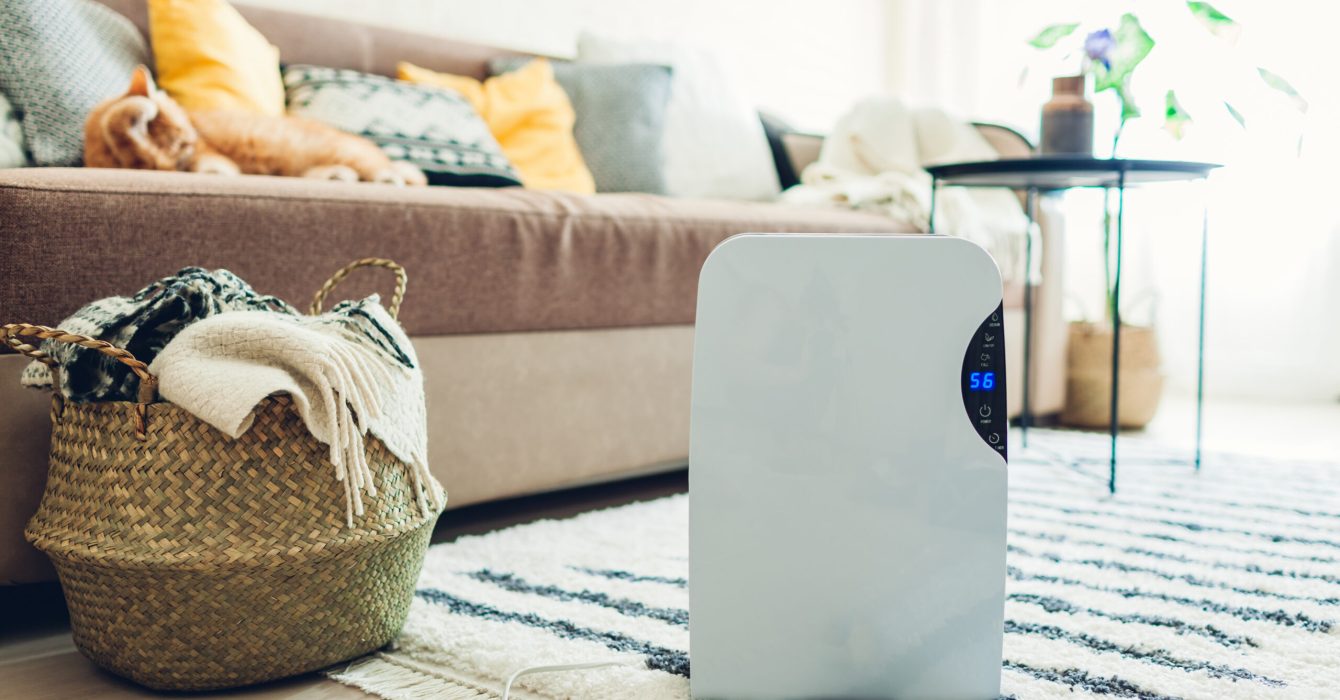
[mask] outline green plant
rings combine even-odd
[[[1120,118],[1113,139],[1113,153],[1115,157],[1127,120],[1142,116],[1130,86],[1134,72],[1156,47],[1156,41],[1146,30],[1135,14],[1128,12],[1121,15],[1115,27],[1098,27],[1083,34],[1080,73],[1093,76],[1093,86],[1096,93],[1112,90],[1120,105]],[[1191,0],[1185,3],[1189,18],[1228,44],[1234,44],[1241,31],[1241,25],[1208,3]],[[1181,139],[1192,122],[1192,116],[1183,106],[1174,89],[1170,88],[1165,93],[1163,109],[1164,126],[1174,138]],[[1058,47],[1081,28],[1081,23],[1056,23],[1045,27],[1027,42],[1038,50],[1050,50]],[[1255,76],[1268,87],[1286,96],[1300,113],[1307,113],[1308,103],[1285,77],[1259,66]],[[1224,99],[1223,105],[1232,119],[1245,129],[1246,120],[1240,108]],[[1215,69],[1216,62],[1206,61],[1205,65]]]
[[[1099,27],[1085,33],[1081,47],[1081,74],[1092,75],[1095,93],[1112,91],[1120,104],[1120,117],[1112,141],[1112,155],[1116,156],[1127,121],[1141,116],[1131,85],[1134,72],[1156,47],[1156,41],[1145,29],[1135,14],[1127,12],[1120,16],[1115,28]],[[1241,25],[1207,2],[1189,1],[1185,5],[1189,18],[1229,45],[1234,44],[1241,31]],[[1103,236],[1104,271],[1106,291],[1106,314],[1114,313],[1112,258],[1112,238],[1116,221],[1111,211],[1109,190],[1105,190],[1104,201]],[[1194,120],[1171,87],[1164,94],[1163,107],[1164,128],[1176,139],[1180,140]],[[1053,24],[1045,27],[1027,42],[1038,50],[1053,50],[1082,28],[1079,22]],[[1289,81],[1272,71],[1258,66],[1254,74],[1267,87],[1287,97],[1295,109],[1302,113],[1308,111],[1308,103]],[[1222,100],[1223,105],[1230,117],[1244,130],[1248,122],[1241,109],[1227,100]],[[1204,65],[1213,68],[1219,67],[1212,61],[1205,61]]]

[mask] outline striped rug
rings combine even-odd
[[[1012,449],[1007,593],[1002,694],[1013,698],[1340,698],[1340,463],[1304,463],[1212,454],[1200,476],[1179,461],[1185,455],[1135,438],[1123,439],[1119,491],[1115,499],[1105,494],[1106,440],[1098,435],[1038,430],[1029,449]],[[561,520],[539,522],[431,548],[404,634],[388,651],[330,672],[332,678],[386,698],[496,698],[504,678],[522,667],[637,656],[646,664],[523,677],[513,698],[654,699],[690,698],[687,619],[687,496],[677,496]]]

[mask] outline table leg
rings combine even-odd
[[[935,234],[936,202],[939,184],[938,179],[933,177],[932,182],[930,196],[930,208],[928,218],[928,234]]]
[[[1035,225],[1038,191],[1031,187],[1027,192],[1027,210],[1028,226],[1026,232],[1024,283],[1024,352],[1022,399],[1022,408],[1020,419],[1022,447],[1028,447],[1028,429],[1032,420],[1031,405],[1032,334],[1033,304],[1032,260],[1033,252],[1033,230]]]
[[[1206,287],[1207,269],[1208,225],[1208,201],[1204,201],[1202,215],[1201,268],[1199,298],[1198,357],[1197,376],[1195,444],[1194,462],[1196,471],[1200,470],[1202,458],[1202,438],[1204,391],[1204,372]],[[1208,192],[1204,192],[1203,197],[1208,200]]]
[[[1119,380],[1121,327],[1120,296],[1124,218],[1125,171],[1118,174],[1118,212],[1116,225],[1114,272],[1111,293],[1111,314],[1113,326],[1111,387],[1110,392],[1110,436],[1109,493],[1115,493],[1116,485],[1117,443],[1119,425]]]

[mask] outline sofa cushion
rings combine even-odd
[[[131,22],[91,0],[0,0],[0,91],[8,97],[21,120],[33,163],[44,166],[65,166],[82,164],[85,118],[96,104],[124,91],[136,66],[147,61],[147,47]]]
[[[521,70],[483,80],[426,69],[407,62],[398,64],[398,78],[415,84],[443,88],[457,92],[470,102],[482,117],[528,188],[590,194],[595,192],[595,183],[583,159],[573,133],[575,117],[571,101],[555,79],[553,70],[547,59],[536,59]]]
[[[319,121],[373,141],[393,160],[412,162],[423,171],[430,185],[477,187],[521,186],[520,178],[475,108],[461,95],[452,90],[412,84],[362,72],[305,65],[287,66],[283,73],[290,114]]]
[[[0,318],[54,325],[90,299],[132,291],[185,265],[231,269],[259,289],[302,305],[332,272],[357,257],[380,256],[403,262],[411,277],[402,319],[411,334],[425,335],[686,324],[694,319],[698,271],[713,246],[733,234],[754,231],[888,232],[901,230],[892,220],[869,214],[756,203],[672,199],[642,194],[575,195],[518,189],[416,188],[258,176],[225,177],[180,173],[102,169],[17,169],[0,172],[0,269]],[[338,292],[348,297],[389,289],[389,282],[369,272],[352,277]]]
[[[251,25],[225,0],[149,0],[150,33],[158,82],[175,100],[190,111],[227,110],[278,116],[285,112],[284,88],[280,78],[280,51]]]
[[[765,133],[754,105],[731,79],[718,58],[708,51],[685,43],[614,39],[583,32],[578,39],[578,62],[606,64],[647,63],[666,65],[673,69],[673,85],[666,109],[664,142],[666,192],[674,196],[726,198],[744,200],[772,200],[781,189]]]
[[[666,108],[672,85],[673,74],[668,66],[649,64],[591,64],[557,61],[552,63],[555,78],[570,99],[575,113],[574,135],[583,157],[593,176],[597,192],[630,192],[665,193],[663,138]],[[527,66],[534,59],[516,57],[493,60],[489,65],[494,73],[506,73]]]

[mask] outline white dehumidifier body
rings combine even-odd
[[[999,696],[1005,571],[1007,414],[1001,277],[992,258],[973,242],[942,236],[745,234],[726,241],[711,254],[700,276],[693,372],[690,466],[690,632],[692,692],[696,699],[883,698],[982,700]]]

